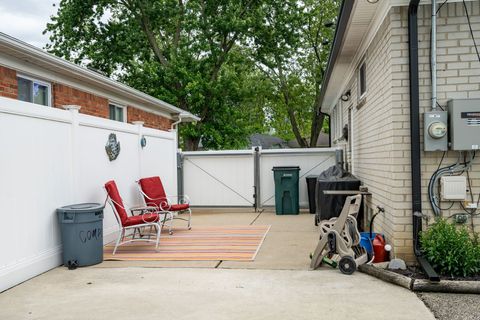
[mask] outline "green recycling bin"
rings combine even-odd
[[[275,199],[276,215],[299,214],[299,174],[300,168],[297,166],[285,166],[283,167],[273,167],[272,170],[274,174],[275,188]]]
[[[85,266],[97,264],[103,261],[103,213],[104,205],[97,203],[84,203],[65,206],[57,209],[58,220],[60,224],[63,247],[63,264],[71,269],[81,266]]]

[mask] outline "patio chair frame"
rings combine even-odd
[[[158,215],[157,221],[161,221],[161,216],[155,208],[146,206],[131,207],[128,211],[125,206],[113,200],[110,196],[105,187],[104,189],[107,195],[107,201],[111,207],[114,213],[115,218],[119,226],[119,232],[118,236],[116,240],[115,247],[112,254],[115,254],[119,246],[129,243],[134,242],[156,242],[156,249],[158,249],[162,227],[162,223],[145,221],[142,217],[143,223],[127,226],[123,225],[119,214],[115,206],[116,205],[122,208],[127,212],[130,211],[132,215],[138,211],[143,216],[145,213],[150,214],[154,214]],[[126,232],[131,229],[133,229],[133,234],[131,239],[125,241]],[[147,233],[142,233],[142,229],[146,227],[150,227],[150,231]],[[151,237],[154,233],[156,235],[156,239],[151,239]],[[152,227],[155,228],[156,232],[152,233]],[[138,232],[140,238],[136,238],[136,234]],[[147,239],[143,238],[147,235],[148,237]]]
[[[188,230],[191,230],[191,220],[192,214],[190,206],[189,208],[182,210],[171,210],[173,201],[171,200],[176,198],[178,204],[190,204],[190,198],[186,195],[172,196],[168,196],[157,198],[153,198],[147,195],[143,190],[139,180],[137,180],[136,183],[139,191],[143,197],[146,206],[156,208],[160,212],[168,212],[172,214],[169,220],[168,218],[169,224],[168,223],[169,230],[169,234],[172,235],[173,233],[172,228],[174,219],[186,221]],[[188,212],[188,219],[178,216],[177,213],[182,213],[184,212]],[[166,221],[166,216],[162,223],[164,226],[167,220]],[[156,206],[155,202],[161,202]],[[146,199],[153,202],[151,203],[146,201]]]

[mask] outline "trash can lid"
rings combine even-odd
[[[318,178],[318,175],[310,175],[306,176],[306,179],[314,179]]]
[[[67,212],[78,212],[76,213],[89,212],[96,211],[104,209],[104,205],[99,203],[81,203],[79,204],[75,204],[64,206],[58,209],[58,211]]]
[[[273,171],[280,170],[300,170],[300,167],[298,166],[279,166],[277,167],[273,167],[272,169]]]

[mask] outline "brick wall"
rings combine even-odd
[[[171,127],[172,121],[168,119],[158,115],[151,113],[129,106],[127,108],[127,116],[129,122],[138,121],[143,121],[145,127],[155,128],[162,130],[169,130]]]
[[[11,69],[10,69],[0,66],[0,96],[5,97],[17,99],[18,95],[18,89],[16,71]]]
[[[349,88],[352,93],[351,102],[343,105],[343,124],[348,122],[348,108],[352,108],[353,116],[353,152],[346,157],[353,165],[354,174],[360,178],[373,194],[368,204],[370,208],[380,205],[385,207],[387,214],[378,216],[375,221],[375,231],[383,232],[394,246],[395,254],[411,262],[415,260],[413,253],[411,196],[409,86],[407,7],[393,7],[366,52],[367,78],[367,92],[365,105],[357,109],[357,76],[352,77]],[[480,65],[469,33],[466,17],[462,3],[449,3],[442,8],[437,19],[438,59],[438,81],[437,94],[440,105],[446,105],[446,101],[453,98],[480,98]],[[419,34],[419,61],[420,103],[421,113],[430,110],[431,98],[429,55],[430,27],[430,6],[421,5],[418,12]],[[422,152],[421,156],[423,211],[431,224],[433,216],[427,193],[427,186],[432,173],[436,170],[442,156],[442,152]],[[467,2],[473,29],[480,30],[480,2]],[[470,174],[473,180],[472,190],[477,197],[480,190],[480,157],[476,158]],[[455,163],[459,154],[449,151],[443,160],[444,165]],[[452,209],[443,211],[444,218],[462,211],[458,203]],[[480,216],[473,219],[476,231],[480,231]],[[480,35],[477,30],[474,37],[480,40]]]
[[[53,92],[53,103],[54,107],[59,108],[63,108],[64,105],[77,105],[81,106],[80,113],[105,118],[109,118],[109,114],[108,99],[84,92],[74,88],[61,84],[55,83],[52,90]]]

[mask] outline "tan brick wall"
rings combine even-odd
[[[353,123],[353,156],[347,155],[347,159],[353,158],[354,174],[360,178],[373,194],[368,205],[373,208],[377,205],[385,206],[387,213],[376,219],[375,231],[385,232],[388,240],[394,245],[395,254],[413,263],[411,193],[409,99],[408,32],[408,7],[395,7],[390,11],[366,53],[367,69],[367,102],[360,108],[356,109],[357,81],[356,75],[351,80]],[[443,107],[450,98],[480,98],[480,65],[468,29],[466,17],[462,3],[448,3],[441,9],[437,20],[438,58],[438,94],[439,102]],[[430,39],[430,6],[420,6],[418,13],[419,33],[419,69],[421,121],[423,123],[423,112],[430,110],[431,98],[429,55]],[[442,152],[422,152],[421,156],[423,211],[432,223],[432,210],[428,201],[427,186],[432,173],[436,170],[442,156]],[[480,2],[467,2],[473,29],[480,30]],[[480,157],[476,158],[470,175],[473,179],[472,190],[477,198],[480,191]],[[450,150],[443,161],[443,165],[452,164],[457,160],[458,154]],[[443,216],[447,217],[462,210],[459,204],[455,204],[452,209],[443,211]],[[480,216],[474,218],[476,230],[480,232]],[[343,121],[347,124],[348,106],[344,106]],[[475,37],[480,40],[480,34],[475,31]]]
[[[128,106],[127,109],[128,122],[139,121],[143,121],[145,127],[154,128],[162,130],[169,130],[171,127],[172,121],[164,117],[151,113],[142,110],[134,107]]]
[[[2,66],[0,66],[0,96],[5,97],[16,99],[18,98],[18,91],[17,78],[16,71]]]

